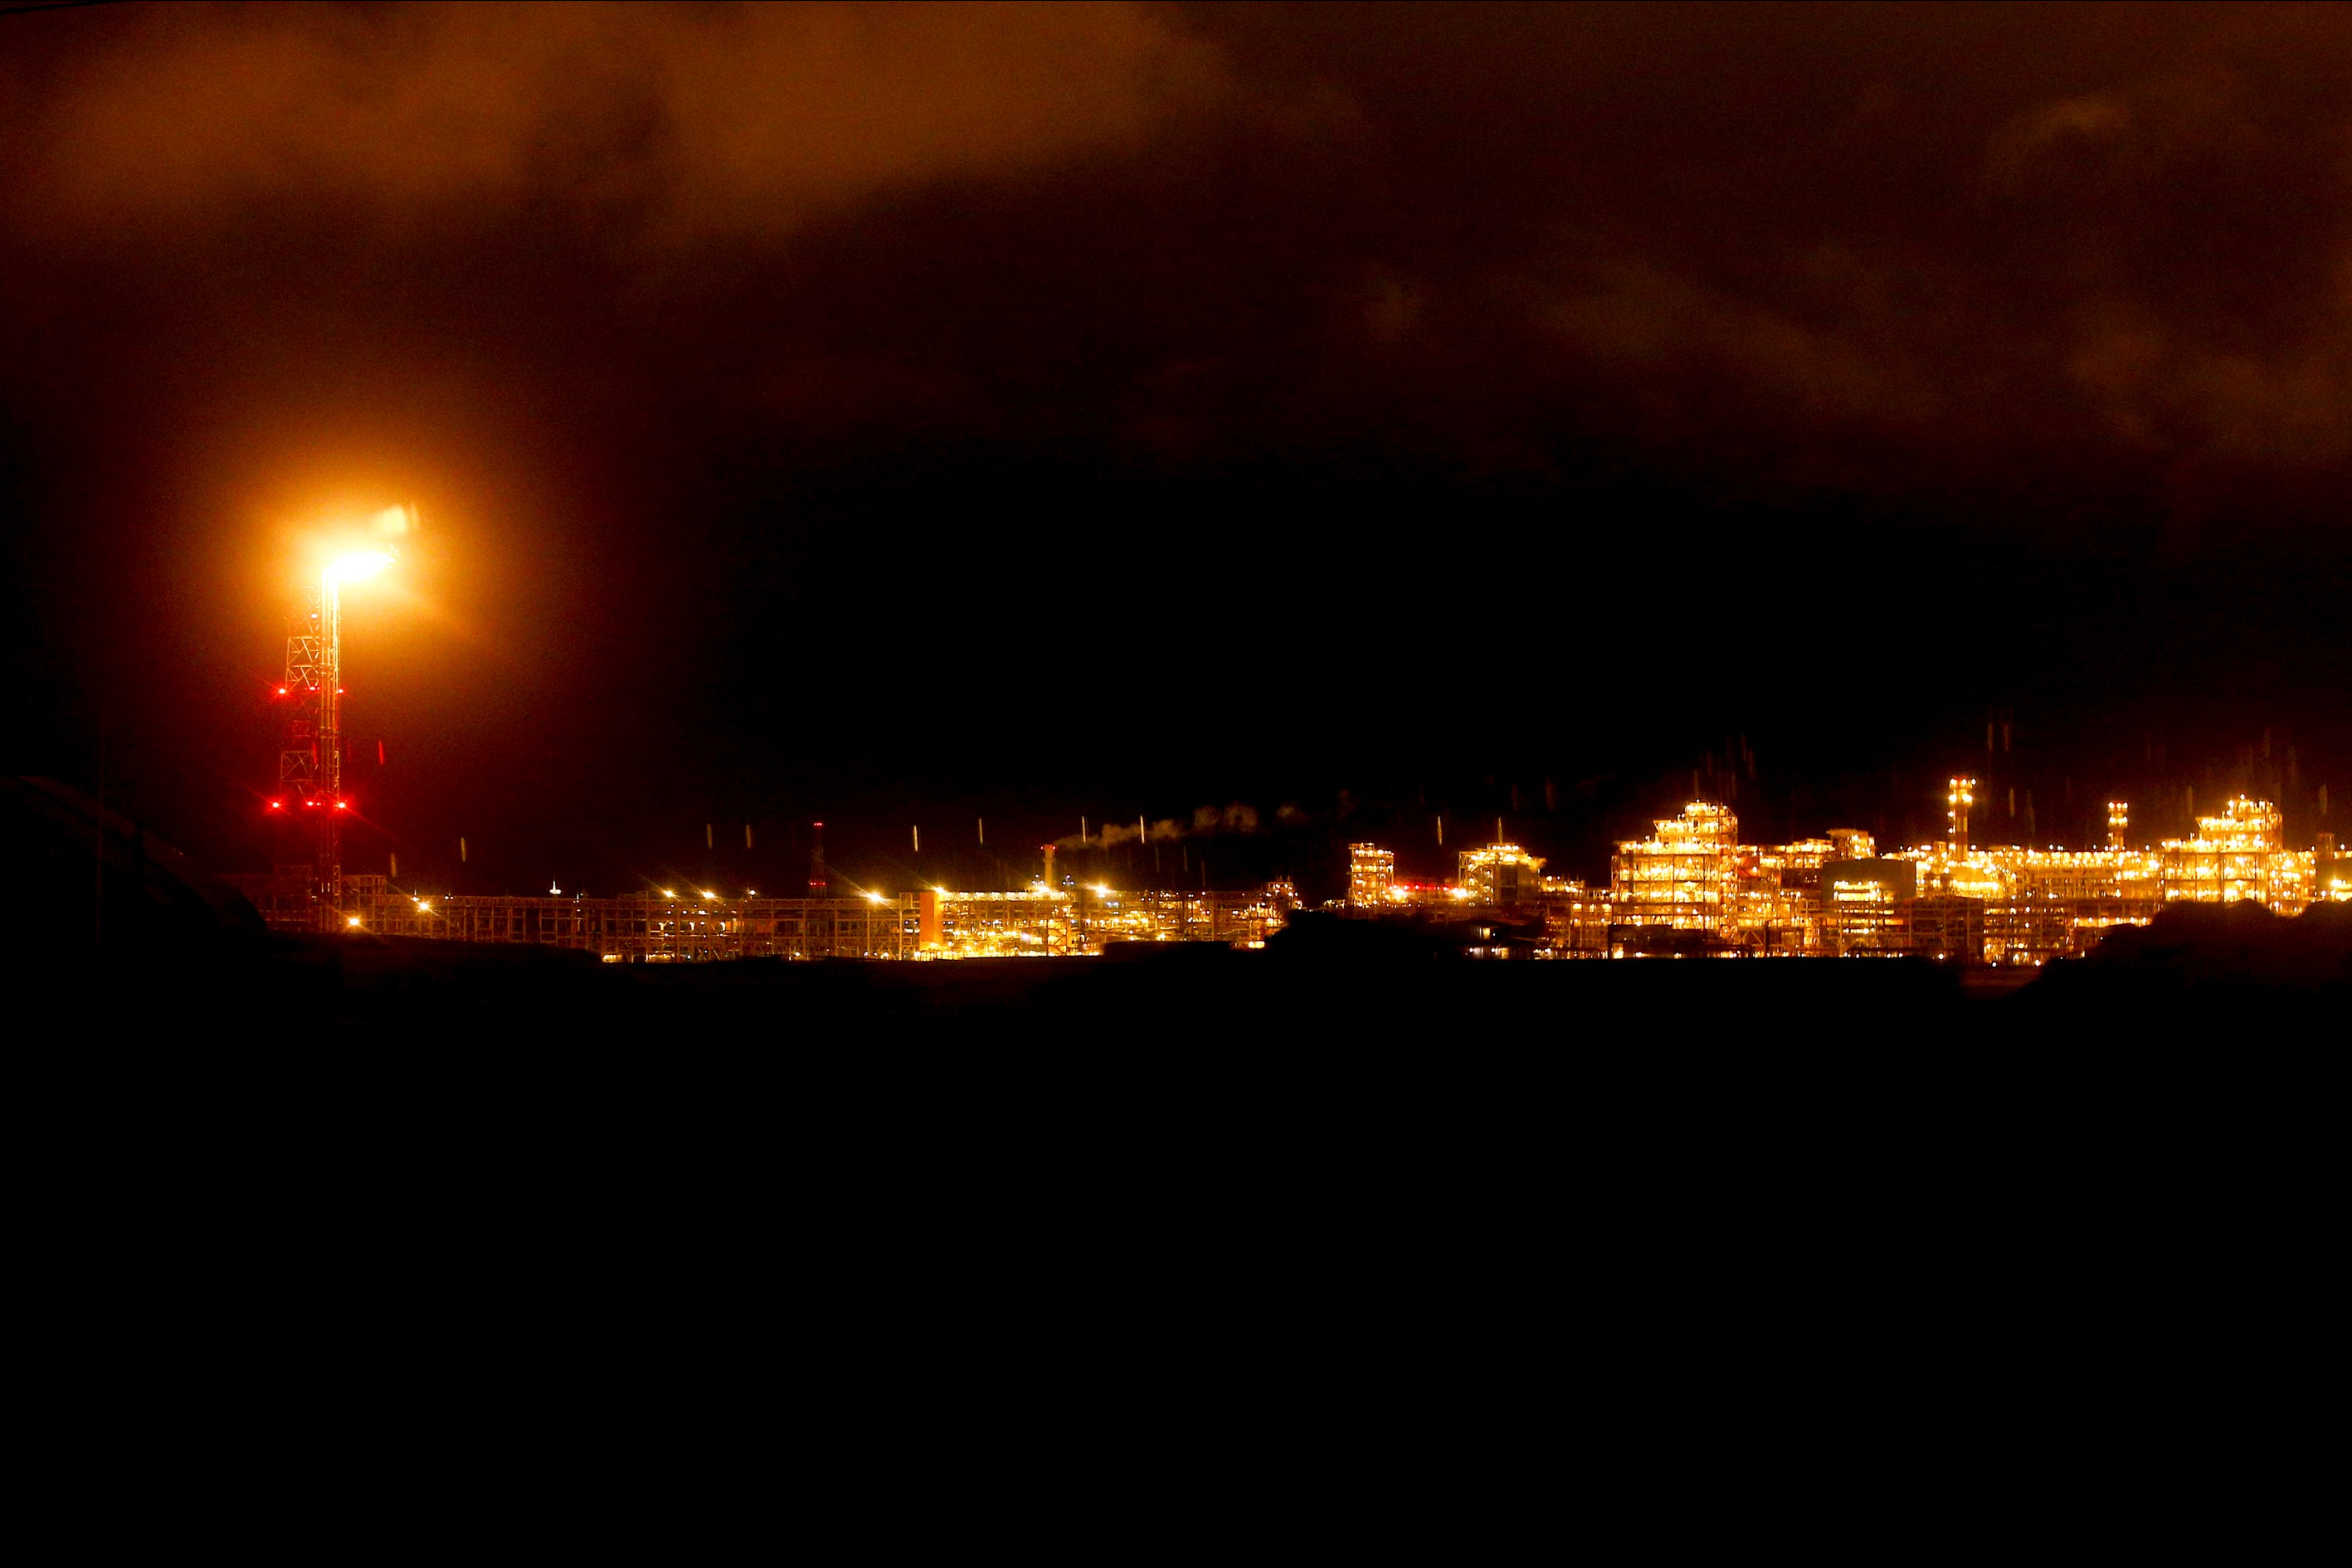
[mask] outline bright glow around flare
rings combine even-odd
[[[361,580],[373,575],[393,563],[394,557],[387,552],[364,551],[348,553],[335,559],[327,566],[326,574],[330,580],[339,584]]]

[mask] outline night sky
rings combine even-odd
[[[104,732],[108,799],[223,869],[266,865],[274,682],[305,529],[398,502],[422,518],[406,560],[349,603],[350,868],[462,890],[620,889],[677,878],[791,890],[815,817],[847,875],[883,887],[1027,874],[1037,842],[1139,816],[1176,823],[1159,875],[1236,885],[1284,869],[1325,893],[1348,838],[1383,838],[1421,875],[1505,825],[1570,873],[1605,877],[1606,844],[1690,795],[1732,792],[1751,840],[1859,825],[1898,841],[1937,829],[1945,772],[1987,777],[1994,837],[2085,843],[2119,792],[2161,833],[2241,785],[2282,800],[2294,844],[2346,826],[2352,750],[2352,12],[2312,7],[1678,7],[225,8],[125,5],[0,16],[0,576],[6,770],[96,786]],[[1111,875],[1148,882],[1150,851],[1118,848]]]

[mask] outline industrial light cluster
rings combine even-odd
[[[907,959],[1093,955],[1111,942],[1215,942],[1244,948],[1258,947],[1286,922],[1299,903],[1294,885],[1280,879],[1251,892],[1129,891],[1096,884],[991,893],[932,888],[900,896],[870,891],[845,898],[730,897],[713,889],[653,889],[612,897],[424,895],[397,889],[382,874],[346,874],[341,926],[373,935],[567,947],[593,952],[610,963],[693,963],[751,957]],[[299,931],[316,924],[307,867],[282,877],[236,879],[274,926]]]
[[[1741,844],[1735,813],[1720,803],[1692,801],[1677,816],[1655,821],[1651,837],[1618,844],[1606,889],[1540,876],[1543,861],[1506,842],[1460,853],[1457,883],[1437,889],[1397,884],[1392,854],[1374,844],[1351,845],[1349,909],[1357,913],[1465,904],[1517,917],[1528,934],[1511,951],[1539,957],[1684,955],[1827,956],[1907,953],[1990,964],[2031,965],[2086,950],[2116,925],[2145,924],[2168,901],[2253,902],[2291,916],[2315,900],[2352,901],[2352,857],[2339,857],[2331,835],[2306,851],[2284,847],[2280,811],[2270,802],[2233,797],[2217,816],[2199,817],[2197,836],[2140,849],[2128,847],[2129,804],[2108,803],[2109,847],[2095,851],[1971,846],[1968,834],[1977,780],[1954,777],[1948,787],[1948,832],[1944,842],[1880,854],[1869,832],[1833,828],[1824,837],[1778,845]]]
[[[1454,881],[1420,884],[1398,879],[1393,852],[1370,842],[1350,845],[1345,916],[1412,915],[1463,933],[1462,951],[1477,957],[1806,956],[1916,955],[2014,967],[2085,951],[2116,925],[2145,924],[2169,901],[2252,902],[2288,915],[2319,900],[2352,901],[2352,861],[2324,834],[2312,850],[2287,849],[2275,805],[2241,796],[2199,822],[2195,837],[2142,848],[2125,845],[2129,805],[2109,804],[2110,847],[2088,851],[1969,844],[1972,781],[1953,780],[1944,841],[1881,853],[1870,832],[1848,828],[1776,846],[1741,843],[1736,813],[1721,803],[1694,801],[1643,838],[1618,844],[1606,888],[1543,875],[1545,860],[1507,841],[1458,851]],[[609,898],[436,896],[398,889],[384,876],[346,875],[337,922],[376,935],[579,947],[613,963],[691,963],[750,957],[938,960],[1099,954],[1111,943],[1203,942],[1257,948],[1292,920],[1300,900],[1286,879],[1247,892],[1132,890],[1066,879],[1001,892],[929,888],[911,893],[782,899],[694,888],[652,889]],[[317,921],[308,867],[289,878],[240,879],[274,923],[300,929]]]
[[[1250,892],[1122,890],[1099,882],[1053,889],[1039,881],[1022,892],[994,893],[928,889],[913,896],[919,941],[916,956],[943,958],[1099,953],[1109,942],[1217,942],[1246,948],[1263,945],[1267,936],[1284,927],[1299,900],[1291,882],[1279,879]]]

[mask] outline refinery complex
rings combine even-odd
[[[2129,843],[2129,805],[2110,802],[2108,847],[2092,851],[1972,846],[1968,826],[1975,780],[1949,781],[1948,834],[1938,844],[1881,852],[1869,833],[1851,828],[1783,845],[1741,844],[1737,816],[1721,803],[1690,802],[1677,816],[1656,821],[1649,838],[1618,844],[1605,889],[1542,875],[1544,861],[1502,842],[1462,853],[1454,883],[1419,887],[1396,881],[1391,853],[1371,843],[1351,846],[1348,910],[1365,913],[1383,910],[1461,910],[1534,957],[1748,956],[1763,957],[1919,956],[1962,963],[2031,965],[2086,952],[2115,926],[2147,924],[2168,902],[2251,902],[2292,916],[2316,900],[2352,900],[2352,857],[2338,858],[2332,835],[2301,852],[2284,846],[2280,813],[2269,802],[2233,797],[2218,815],[2199,817],[2195,837],[2136,847]]]
[[[2281,812],[2269,800],[2233,796],[2185,838],[2135,845],[2128,803],[2108,803],[2105,847],[2089,851],[1973,844],[1969,828],[1978,780],[1950,778],[1941,841],[1885,851],[1859,828],[1779,845],[1745,844],[1728,803],[1694,799],[1643,839],[1618,843],[1605,888],[1544,875],[1545,860],[1504,839],[1459,852],[1454,880],[1426,885],[1399,879],[1392,851],[1374,842],[1349,846],[1347,894],[1324,910],[1344,920],[1417,921],[1472,957],[1553,959],[1914,956],[1968,965],[2032,966],[2087,951],[2116,926],[2146,925],[2169,903],[2252,903],[2286,916],[2322,901],[2352,901],[2352,862],[2326,833],[2305,850],[2284,844]],[[378,518],[380,541],[327,562],[307,584],[287,628],[278,791],[264,807],[281,826],[274,872],[231,879],[275,929],[583,949],[612,963],[701,963],[747,958],[898,960],[1091,956],[1128,943],[1203,942],[1260,948],[1297,914],[1301,900],[1286,879],[1245,893],[1126,889],[1055,874],[1054,846],[1042,846],[1038,877],[1019,889],[832,893],[816,823],[806,897],[779,898],[700,888],[648,888],[615,896],[457,896],[398,886],[396,858],[387,874],[344,874],[341,832],[352,805],[342,787],[341,587],[391,564],[403,515]]]
[[[1972,845],[1968,830],[1973,780],[1952,780],[1947,837],[1936,844],[1883,851],[1860,829],[1780,845],[1742,844],[1736,815],[1724,804],[1693,801],[1643,838],[1618,844],[1605,888],[1543,875],[1545,860],[1505,841],[1460,851],[1453,881],[1414,884],[1397,878],[1393,852],[1372,842],[1349,846],[1348,894],[1324,909],[1343,920],[1416,921],[1453,939],[1467,957],[1548,959],[1916,956],[1968,965],[2029,966],[2086,952],[2114,927],[2146,924],[2169,902],[2252,903],[2292,916],[2317,900],[2352,901],[2352,856],[2338,856],[2331,835],[2299,851],[2282,843],[2280,813],[2267,802],[2238,796],[2199,822],[2196,837],[2135,847],[2127,805],[2110,804],[2108,847],[2092,851]],[[1047,845],[1036,880],[1017,891],[919,890],[827,897],[821,849],[812,862],[811,897],[778,898],[701,889],[653,889],[614,896],[454,897],[400,888],[383,874],[340,876],[337,901],[325,903],[312,866],[236,879],[275,928],[584,949],[610,963],[700,963],[754,957],[904,960],[1097,956],[1119,943],[1201,942],[1259,948],[1302,908],[1294,885],[1279,880],[1248,893],[1124,889],[1056,875]]]

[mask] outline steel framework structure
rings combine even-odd
[[[340,592],[331,566],[305,586],[302,602],[289,618],[280,697],[288,706],[279,767],[279,795],[270,806],[294,820],[291,830],[309,839],[311,852],[309,889],[312,926],[326,931],[342,923],[343,893],[341,860],[341,815],[349,809],[341,789],[340,637]]]

